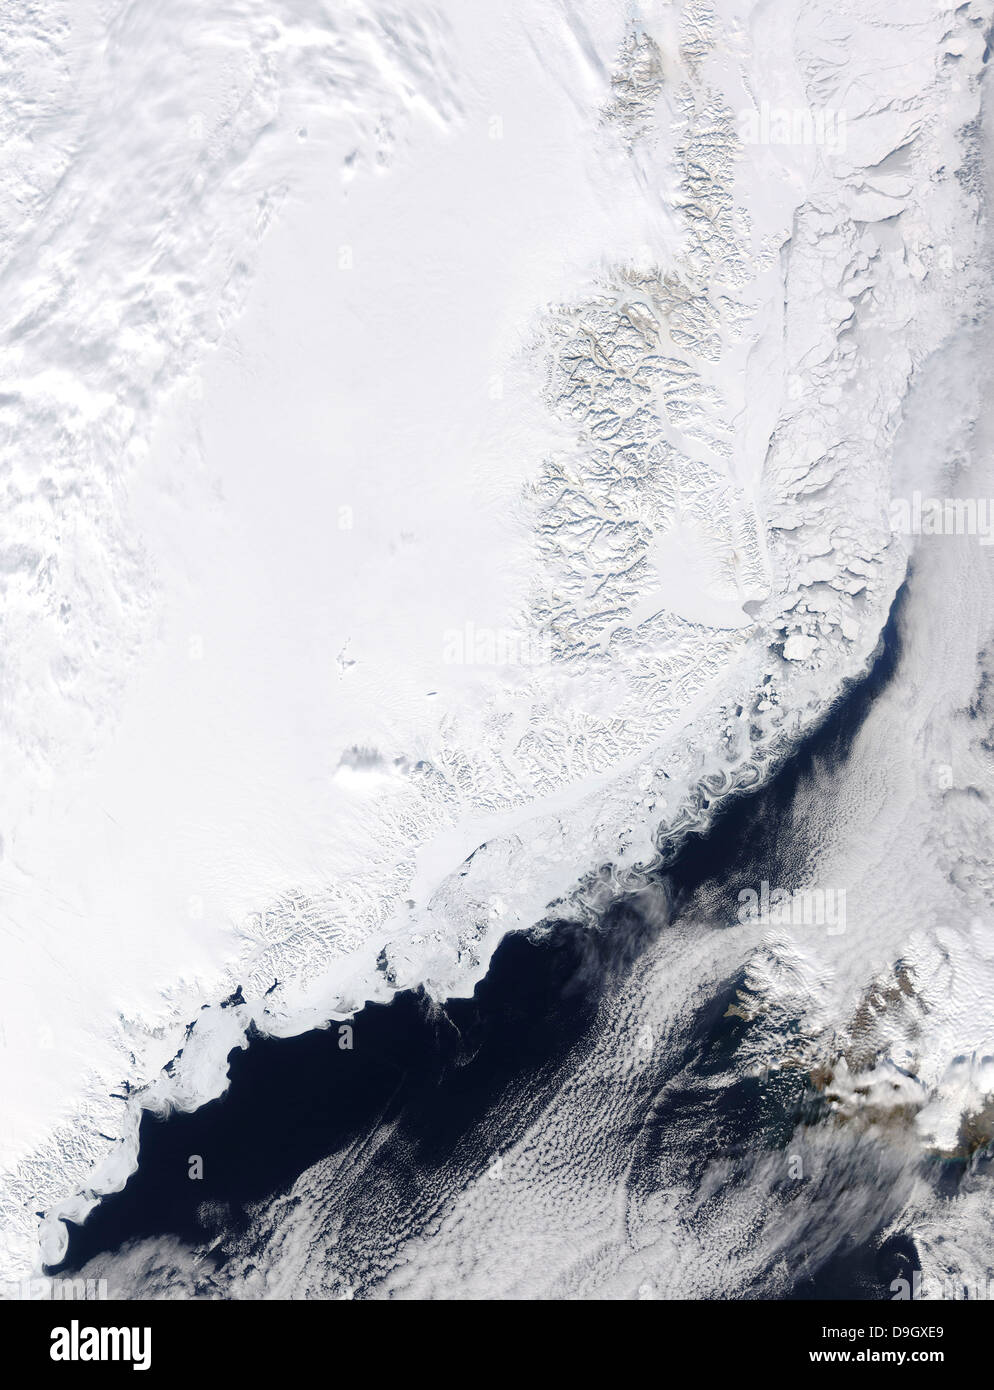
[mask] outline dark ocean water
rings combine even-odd
[[[571,1058],[591,1042],[603,1001],[623,990],[627,974],[668,928],[666,920],[642,915],[635,900],[612,906],[598,931],[553,922],[537,936],[518,934],[504,938],[473,998],[437,1006],[418,993],[402,993],[387,1005],[368,1005],[352,1020],[352,1048],[342,1048],[338,1024],[284,1041],[257,1035],[230,1056],[230,1085],[224,1096],[191,1113],[145,1114],[140,1131],[140,1165],[122,1192],[105,1197],[82,1226],[71,1225],[67,1261],[51,1274],[70,1272],[137,1240],[175,1237],[194,1248],[231,1239],[247,1228],[250,1206],[284,1191],[318,1160],[354,1149],[374,1134],[390,1134],[375,1160],[370,1194],[388,1184],[391,1201],[412,1203],[444,1173],[454,1189],[478,1174],[484,1136],[496,1113],[504,1116],[503,1147],[512,1142],[570,1074]],[[782,1145],[801,1122],[818,1123],[818,1103],[802,1075],[787,1086],[737,1074],[735,1052],[747,1023],[727,1011],[742,981],[734,972],[704,1005],[633,1104],[628,1122],[603,1142],[632,1144],[629,1184],[652,1186],[664,1151],[673,1162],[673,1137],[690,1127],[709,1141],[687,1146],[685,1181],[699,1182],[710,1154],[741,1155]],[[672,921],[686,903],[708,901],[712,912],[732,918],[738,887],[765,878],[787,886],[807,862],[806,826],[796,811],[804,784],[834,776],[851,754],[853,737],[899,660],[900,597],[871,672],[844,695],[830,715],[765,788],[729,803],[706,834],[692,837],[665,873]],[[892,1279],[917,1268],[910,1237],[882,1238],[883,1210],[879,1226],[867,1225],[855,1246],[833,1251],[823,1262],[799,1261],[792,1298],[876,1298]],[[190,1180],[191,1157],[202,1158],[203,1178]]]
[[[191,1113],[176,1112],[164,1118],[145,1112],[140,1131],[140,1164],[123,1191],[106,1197],[82,1226],[72,1226],[66,1268],[73,1268],[132,1239],[173,1234],[189,1242],[203,1241],[211,1232],[197,1216],[203,1202],[227,1203],[236,1227],[240,1209],[284,1189],[317,1159],[346,1148],[363,1135],[400,1119],[412,1178],[450,1159],[460,1140],[483,1118],[503,1089],[526,1078],[536,1094],[593,1021],[599,992],[644,943],[649,930],[634,918],[594,934],[574,926],[559,926],[541,943],[517,934],[503,940],[472,1000],[452,1000],[442,1010],[419,993],[401,992],[388,1005],[370,1004],[355,1017],[351,1050],[341,1049],[337,1025],[284,1040],[253,1036],[249,1047],[230,1054],[230,1086],[224,1096]],[[204,1157],[203,1180],[189,1179],[191,1154]]]

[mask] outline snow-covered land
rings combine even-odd
[[[639,8],[613,0],[226,0],[123,4],[12,0],[0,24],[5,100],[0,108],[0,483],[0,901],[0,1246],[6,1279],[59,1259],[69,1216],[123,1184],[135,1161],[140,1106],[194,1106],[218,1094],[248,1025],[290,1036],[417,984],[439,997],[470,994],[503,934],[555,915],[583,919],[632,885],[731,791],[759,783],[870,661],[920,538],[898,524],[895,499],[994,494],[975,343],[985,280],[983,72],[989,1],[659,0]],[[911,1066],[899,1025],[879,1038],[924,1089],[920,1143],[947,1146],[994,1081],[954,1059],[994,1054],[983,835],[963,873],[961,825],[932,828],[935,881],[963,887],[962,923],[947,902],[940,941],[923,892],[920,921],[879,909],[880,884],[839,863],[823,881],[858,884],[846,934],[756,957],[752,980],[772,1020],[789,999],[819,1036],[842,1029],[881,972],[911,953],[923,979],[945,968]],[[957,596],[913,634],[921,684],[942,667],[937,703],[974,690],[992,552],[969,536],[920,560],[933,593]],[[908,808],[928,785],[968,824],[979,774],[934,738],[902,752]],[[897,881],[903,832],[867,794],[867,866],[880,863],[885,830]]]

